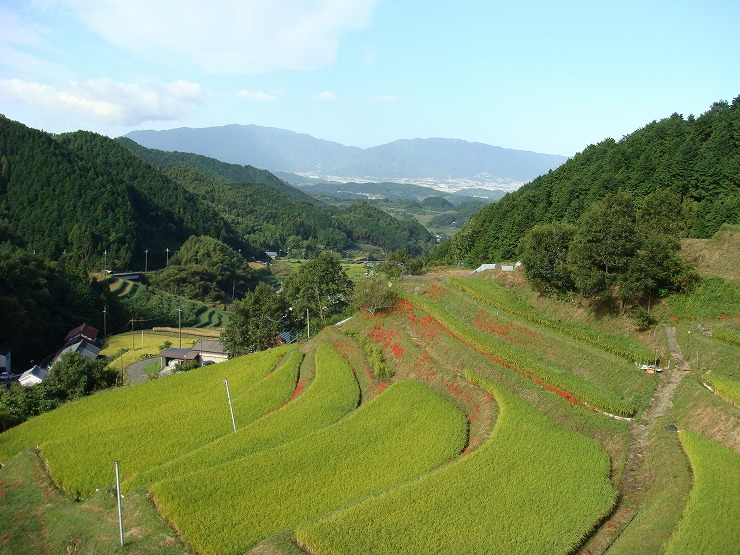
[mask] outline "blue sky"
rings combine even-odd
[[[523,150],[570,155],[608,137],[618,139],[653,120],[675,113],[700,115],[714,102],[740,96],[740,1],[587,1],[379,0],[31,0],[0,0],[0,112],[29,126],[54,132],[88,129],[114,137],[135,129],[215,126],[234,123],[279,127],[354,146],[367,147],[405,138],[428,137],[456,138]]]

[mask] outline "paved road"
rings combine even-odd
[[[159,357],[147,358],[149,359],[142,360],[131,365],[127,368],[129,379],[129,384],[133,385],[134,384],[141,383],[148,380],[149,378],[144,369],[147,365]]]

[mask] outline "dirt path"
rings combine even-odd
[[[681,381],[688,373],[688,365],[683,358],[681,351],[676,339],[676,327],[666,327],[665,331],[672,360],[672,368],[662,373],[658,386],[649,404],[643,413],[641,419],[632,423],[628,428],[629,440],[628,452],[622,477],[619,486],[619,498],[615,510],[585,544],[579,552],[583,555],[594,555],[603,553],[629,523],[639,510],[642,496],[646,489],[642,467],[643,461],[647,460],[649,453],[648,433],[657,419],[668,414],[672,407],[673,397]]]

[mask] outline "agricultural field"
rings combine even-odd
[[[362,310],[344,323],[324,329],[310,340],[131,386],[112,389],[59,407],[0,435],[0,517],[3,527],[0,554],[53,553],[242,553],[288,555],[309,552],[315,555],[368,553],[639,553],[727,552],[740,542],[734,499],[740,449],[740,410],[732,399],[738,383],[739,335],[733,289],[712,315],[698,313],[699,302],[686,296],[664,305],[660,324],[649,333],[621,333],[621,324],[593,320],[579,306],[536,299],[519,284],[513,289],[486,278],[405,279],[395,309],[374,315]],[[156,352],[166,339],[178,346],[175,331],[135,333],[112,338],[105,352],[137,359]],[[127,548],[118,547],[113,479],[113,461],[120,460]],[[667,369],[660,375],[645,375],[635,364],[657,356]],[[725,286],[712,281],[697,293],[704,302],[729,292]],[[223,380],[228,378],[237,430],[233,431]],[[183,347],[190,347],[198,337],[183,335]]]
[[[426,553],[568,553],[580,544],[584,536],[608,513],[616,499],[616,494],[608,478],[609,464],[607,455],[595,442],[556,425],[526,404],[491,383],[469,373],[468,378],[494,395],[500,407],[499,418],[493,433],[486,443],[471,455],[413,482],[298,530],[296,536],[300,545],[312,553],[384,553],[396,555]]]
[[[670,555],[681,553],[731,553],[738,548],[737,540],[740,535],[740,505],[736,496],[740,490],[740,454],[690,432],[681,432],[681,441],[691,463],[694,478],[694,482],[684,515],[666,548],[666,553]]]

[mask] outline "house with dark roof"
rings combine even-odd
[[[207,364],[223,362],[229,359],[229,355],[218,340],[200,340],[190,349],[169,348],[159,352],[160,362],[160,368],[163,369],[177,364],[182,361],[195,360],[202,366]]]
[[[78,341],[83,340],[93,345],[97,344],[97,341],[99,330],[85,323],[71,330],[70,331],[65,338],[65,347],[78,342]]]
[[[90,343],[85,339],[81,339],[74,343],[69,344],[59,351],[53,359],[51,365],[55,364],[65,353],[78,353],[83,357],[92,360],[96,360],[98,357],[101,349]]]

